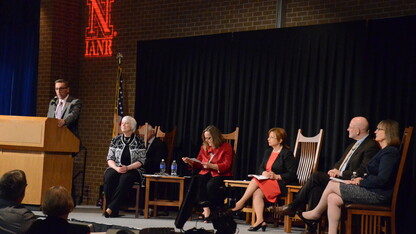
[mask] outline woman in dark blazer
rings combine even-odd
[[[267,227],[263,217],[264,205],[264,200],[274,203],[277,199],[277,195],[284,194],[287,192],[286,185],[296,183],[297,179],[296,172],[298,164],[289,148],[285,143],[287,135],[283,128],[271,128],[268,133],[268,143],[271,148],[266,150],[264,154],[263,160],[258,170],[258,174],[263,176],[260,178],[253,178],[250,182],[242,198],[236,203],[236,207],[231,210],[233,211],[237,211],[242,209],[247,201],[252,197],[253,203],[253,207],[255,211],[257,219],[253,227],[249,227],[249,231],[256,231],[261,228],[264,232]]]

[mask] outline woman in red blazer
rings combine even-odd
[[[214,125],[209,125],[202,133],[202,139],[203,143],[200,149],[197,159],[199,162],[193,160],[187,157],[183,157],[182,160],[186,163],[193,169],[200,169],[197,180],[198,182],[197,200],[203,208],[203,212],[204,222],[208,222],[210,217],[211,212],[210,207],[215,207],[223,205],[224,201],[224,196],[219,195],[220,187],[224,187],[224,179],[232,179],[232,173],[233,153],[232,146],[226,142],[221,133]]]

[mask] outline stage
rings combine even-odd
[[[168,216],[151,217],[148,219],[144,219],[142,213],[138,219],[134,218],[134,212],[120,212],[121,217],[113,218],[106,218],[101,215],[101,208],[94,206],[77,206],[73,212],[69,214],[69,219],[77,221],[87,222],[99,224],[103,224],[102,226],[124,227],[134,229],[139,229],[157,227],[168,227],[173,228],[175,227],[174,223],[176,215],[176,212],[170,211]],[[188,230],[194,228],[203,228],[206,230],[214,230],[212,223],[208,223],[206,224],[201,221],[195,220],[186,222],[183,229]],[[242,220],[234,219],[237,223],[237,233],[243,234],[254,233],[246,231],[250,226]],[[279,233],[283,234],[283,224],[276,228],[272,224],[268,224],[267,232]],[[292,229],[292,233],[301,233],[303,229],[295,227]],[[34,213],[37,215],[42,216],[42,212],[35,209]],[[197,219],[197,216],[193,214],[193,219]],[[176,233],[180,231],[179,229],[175,228]],[[97,232],[101,230],[93,230]]]

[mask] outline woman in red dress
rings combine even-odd
[[[265,200],[272,203],[276,202],[278,195],[287,193],[285,184],[295,184],[297,180],[296,172],[298,164],[289,148],[285,143],[287,135],[283,128],[271,128],[268,133],[268,144],[271,148],[267,149],[264,154],[263,160],[259,168],[258,173],[266,178],[261,180],[254,178],[251,180],[243,196],[236,204],[232,211],[237,211],[242,209],[248,200],[252,197],[253,203],[253,208],[256,214],[257,219],[254,225],[247,230],[252,231],[256,231],[261,228],[264,232],[267,227],[263,217],[264,205]]]
[[[232,179],[232,173],[233,153],[232,146],[226,142],[221,133],[214,125],[209,125],[202,133],[202,137],[203,143],[197,158],[201,163],[194,161],[187,157],[183,157],[182,160],[194,169],[200,169],[199,173],[196,177],[197,185],[197,198],[199,205],[203,207],[203,214],[205,223],[209,221],[211,213],[211,209],[219,206],[224,205],[225,193],[219,188],[224,187],[224,179]]]

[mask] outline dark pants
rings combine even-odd
[[[321,197],[323,192],[330,180],[328,174],[320,171],[316,171],[318,172],[313,173],[309,179],[299,192],[297,193],[295,198],[292,204],[296,207],[303,207],[307,202],[310,210],[316,207]]]
[[[199,202],[210,201],[210,207],[216,207],[224,205],[224,200],[226,197],[226,193],[225,189],[224,180],[231,179],[233,178],[229,176],[220,176],[212,177],[210,173],[203,175],[196,175],[197,189],[197,201]]]
[[[118,212],[120,206],[125,198],[128,191],[136,181],[140,181],[140,173],[136,170],[131,170],[123,174],[119,173],[112,168],[108,168],[105,172],[104,177],[104,190],[106,201],[107,207],[105,208],[110,208],[114,212]]]

